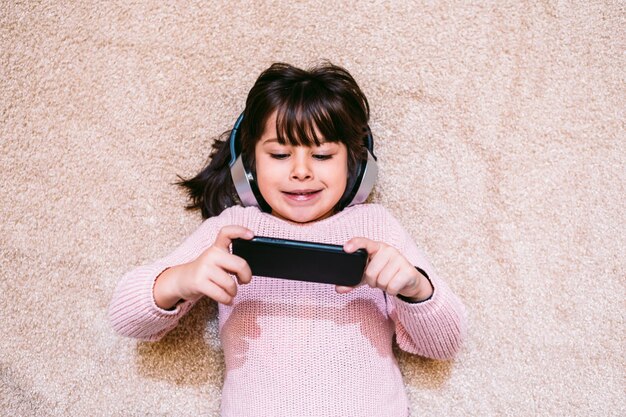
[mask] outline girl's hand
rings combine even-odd
[[[368,252],[368,260],[361,285],[366,284],[373,288],[378,288],[391,295],[401,295],[416,301],[426,300],[433,294],[433,288],[429,280],[420,273],[397,249],[384,243],[361,237],[357,237],[346,242],[343,247],[346,252],[351,253],[362,247]],[[354,287],[337,286],[336,291],[343,294],[352,291]]]
[[[213,245],[208,248],[191,262],[167,269],[156,280],[153,291],[156,304],[160,307],[166,309],[173,308],[180,300],[195,300],[201,297],[206,296],[220,303],[230,305],[237,293],[237,285],[230,275],[235,274],[240,285],[251,282],[252,275],[249,266],[245,260],[229,252],[229,246],[232,240],[237,238],[250,239],[254,236],[253,232],[246,228],[232,225],[223,227],[218,234]]]

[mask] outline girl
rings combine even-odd
[[[222,416],[324,416],[398,417],[408,415],[408,401],[392,347],[394,333],[400,349],[434,359],[452,358],[458,351],[466,330],[465,308],[435,271],[404,229],[380,204],[362,204],[371,188],[375,169],[368,125],[369,107],[366,98],[348,71],[328,63],[307,71],[284,64],[275,64],[261,74],[248,95],[245,110],[227,139],[215,142],[209,165],[192,179],[180,181],[192,198],[189,208],[201,210],[205,222],[170,255],[151,264],[134,269],[121,278],[108,313],[114,329],[121,335],[154,341],[168,333],[202,296],[219,302],[219,327],[226,368],[221,405]],[[256,235],[339,244],[349,253],[364,247],[369,256],[361,284],[355,288],[254,276],[246,262],[229,251],[233,238],[249,239]]]

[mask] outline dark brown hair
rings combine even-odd
[[[351,75],[344,68],[328,63],[305,70],[283,63],[275,63],[260,74],[248,95],[242,121],[237,133],[245,167],[255,174],[254,149],[264,130],[267,120],[276,111],[276,130],[280,144],[310,146],[319,145],[321,140],[344,143],[348,151],[348,167],[349,175],[346,190],[336,209],[343,207],[344,199],[354,184],[359,162],[367,158],[364,138],[367,134],[369,115],[369,105],[365,96]],[[213,143],[209,163],[194,178],[184,179],[180,175],[178,184],[186,189],[191,201],[187,209],[200,209],[204,219],[217,215],[226,208],[240,203],[230,175],[229,164],[231,157],[228,139],[231,131],[226,131]],[[269,207],[265,201],[259,201],[262,209],[269,211]]]

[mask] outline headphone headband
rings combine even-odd
[[[229,164],[232,168],[235,163],[237,158],[240,154],[239,149],[236,149],[236,137],[244,115],[242,112],[237,119],[232,129],[230,134],[229,141],[231,160]]]

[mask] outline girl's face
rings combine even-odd
[[[272,214],[285,220],[297,223],[305,223],[323,219],[332,215],[334,206],[338,203],[346,188],[348,175],[348,158],[346,145],[340,142],[324,142],[318,147],[293,146],[279,144],[276,131],[276,113],[268,119],[264,132],[255,147],[256,177],[258,187],[263,197],[272,209]]]

